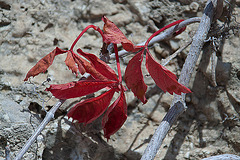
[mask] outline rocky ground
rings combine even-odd
[[[58,100],[54,98],[49,99],[52,95],[44,91],[48,83],[52,84],[69,82],[78,79],[64,66],[65,55],[59,55],[47,72],[34,78],[30,82],[24,83],[23,80],[28,70],[39,60],[57,46],[63,49],[69,48],[76,37],[87,25],[94,24],[102,28],[103,24],[101,18],[104,14],[119,27],[126,36],[136,44],[145,41],[153,32],[167,24],[179,19],[186,19],[202,15],[206,0],[195,1],[183,0],[164,0],[160,1],[154,0],[80,0],[63,0],[59,1],[49,0],[32,1],[28,0],[0,0],[0,46],[0,148],[0,160],[5,158],[5,147],[9,145],[11,152],[11,158],[15,156],[43,119],[46,113],[40,109],[43,104],[48,111]],[[193,92],[187,96],[187,110],[174,125],[164,141],[155,159],[200,159],[214,155],[227,153],[240,155],[240,67],[239,44],[240,0],[230,0],[230,4],[224,4],[224,13],[211,32],[212,41],[206,42],[191,81],[190,87]],[[50,122],[23,158],[26,159],[63,160],[69,159],[74,160],[88,159],[95,160],[135,160],[140,159],[152,135],[168,110],[173,96],[167,93],[163,93],[154,83],[150,77],[146,76],[148,88],[148,104],[142,105],[131,92],[126,93],[128,105],[128,118],[123,127],[107,142],[100,129],[100,119],[86,126],[71,123],[66,116],[67,110],[75,104],[79,99],[68,100],[55,115],[56,119]],[[191,24],[186,31],[172,40],[155,44],[150,50],[155,57],[160,60],[169,56],[180,47],[184,46],[190,40],[197,28],[198,24]],[[78,44],[85,51],[98,54],[102,41],[101,37],[95,31],[89,31],[82,38]],[[188,47],[169,63],[166,67],[178,76],[190,47]],[[133,54],[121,58],[123,71]],[[213,63],[217,66],[215,72],[216,84],[212,75],[211,67]],[[216,49],[217,60],[211,60],[212,48]],[[115,67],[114,60],[110,66]],[[46,83],[47,78],[52,80]],[[227,18],[231,14],[231,19]],[[147,74],[146,70],[142,71]]]

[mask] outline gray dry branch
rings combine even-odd
[[[15,160],[21,160],[23,156],[27,151],[29,148],[33,143],[41,132],[49,122],[50,120],[54,119],[54,115],[57,110],[65,101],[66,100],[58,100],[60,101],[56,103],[46,115],[44,119],[38,127],[32,136],[30,137],[21,150],[20,150],[15,158]]]
[[[239,160],[240,158],[239,156],[230,154],[224,154],[222,155],[214,156],[202,159],[203,160]]]
[[[193,39],[190,50],[186,59],[179,78],[178,82],[188,87],[190,79],[201,51],[204,43],[205,38],[206,39],[212,23],[214,19],[218,18],[222,11],[222,6],[223,1],[221,0],[208,0],[200,23],[197,31],[193,38]],[[162,143],[168,132],[173,124],[184,111],[186,109],[185,98],[186,94],[181,94],[183,95],[175,95],[170,109],[160,124],[155,132],[142,157],[141,160],[153,160],[157,153]]]

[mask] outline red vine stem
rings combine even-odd
[[[178,20],[174,22],[170,24],[169,24],[164,27],[160,29],[156,32],[151,35],[148,39],[145,44],[145,47],[147,47],[152,38],[156,36],[163,31],[169,28],[182,22],[183,21],[185,20]],[[184,30],[180,29],[179,31],[176,31],[176,34],[180,34],[181,32],[185,30],[184,28]]]
[[[114,44],[114,50],[117,64],[118,75],[119,77],[119,82],[122,82],[122,78],[120,64],[119,60],[118,51],[117,44]]]
[[[88,25],[79,35],[75,40],[72,45],[69,51],[73,51],[74,46],[75,46],[78,41],[86,31],[90,28],[92,28],[100,33],[103,39],[104,42],[104,38],[102,30],[98,27],[93,25]]]

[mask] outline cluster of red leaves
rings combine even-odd
[[[104,132],[104,136],[109,139],[112,134],[119,130],[127,118],[127,105],[124,92],[126,90],[122,84],[122,79],[118,54],[117,44],[122,44],[124,49],[130,52],[138,52],[129,62],[125,74],[125,81],[127,86],[143,103],[147,102],[145,95],[147,88],[146,84],[144,82],[141,67],[144,53],[146,52],[146,67],[149,73],[159,87],[165,92],[174,93],[178,94],[191,92],[189,89],[177,82],[177,77],[171,72],[154,60],[147,47],[150,40],[162,31],[181,22],[181,20],[166,26],[155,33],[147,40],[144,46],[136,46],[129,40],[128,40],[115,24],[103,16],[102,19],[104,23],[103,31],[94,25],[90,25],[84,29],[73,43],[73,44],[69,50],[62,50],[57,47],[50,53],[44,57],[28,72],[24,81],[27,81],[30,76],[34,77],[40,73],[44,73],[53,62],[56,55],[67,53],[65,63],[74,74],[78,75],[78,71],[82,74],[87,73],[91,74],[91,78],[84,80],[76,81],[64,84],[52,85],[48,88],[46,90],[51,92],[57,99],[66,99],[84,96],[95,92],[105,88],[107,91],[99,96],[82,101],[78,103],[69,111],[67,115],[80,123],[84,123],[86,124],[90,123],[96,119],[106,111],[106,112],[102,120],[102,125]],[[93,54],[84,52],[80,49],[76,49],[78,54],[74,53],[73,49],[75,45],[80,38],[89,28],[92,28],[100,33],[103,39],[103,43],[108,44],[113,43],[115,52],[118,72],[118,76],[108,65]],[[113,96],[115,92],[119,93],[119,97],[110,105]],[[184,28],[176,32],[176,36],[186,29]]]

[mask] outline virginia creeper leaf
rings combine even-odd
[[[85,80],[81,81],[76,81],[64,84],[59,84],[55,85],[55,84],[50,85],[50,87],[46,89],[46,91],[50,91],[53,95],[54,96],[59,99],[65,99],[74,98],[87,95],[95,92],[103,88],[112,86],[116,84],[116,82],[114,81],[98,81],[96,80],[92,81]]]
[[[101,74],[101,73],[97,71],[95,67],[89,62],[77,55],[75,55],[75,59],[77,63],[81,64],[84,68],[86,72],[90,74],[94,79],[104,81],[109,81],[109,79]]]
[[[94,98],[90,98],[86,100],[76,104],[67,114],[69,118],[72,117],[74,121],[75,120],[78,120],[79,123],[83,123],[87,124],[90,123],[96,119],[101,115],[102,115],[109,105],[112,98],[115,92],[115,89],[112,89],[104,93],[99,96]]]
[[[104,23],[104,25],[103,29],[104,33],[103,34],[105,38],[104,42],[108,44],[110,43],[119,44],[121,43],[123,47],[126,51],[133,52],[138,51],[140,48],[134,46],[134,44],[129,40],[126,37],[116,25],[107,18],[104,16],[103,15],[102,19]]]
[[[78,49],[77,52],[81,55],[83,56],[91,62],[92,65],[93,63],[94,68],[104,76],[111,80],[115,80],[118,81],[117,75],[116,75],[115,71],[108,66],[105,62],[101,60],[96,56],[93,54],[88,53],[84,52],[80,49]]]
[[[124,92],[123,93],[123,88],[120,95],[118,98],[108,109],[102,120],[102,124],[104,132],[104,137],[108,139],[110,138],[110,136],[119,130],[126,120],[127,118],[127,105]]]
[[[127,86],[134,94],[139,99],[145,104],[147,101],[146,96],[145,98],[146,89],[147,91],[147,86],[144,82],[141,66],[143,58],[143,54],[144,50],[142,50],[133,57],[129,62],[126,69],[125,74],[125,81]]]
[[[55,57],[55,56],[66,52],[68,51],[65,51],[57,47],[54,50],[48,54],[40,60],[37,63],[37,64],[30,69],[25,78],[24,81],[27,81],[30,76],[34,77],[39,74],[42,73],[46,72],[50,65],[52,64]]]
[[[81,62],[77,59],[82,59],[78,57],[80,56],[77,56],[79,55],[73,54],[74,58],[74,60],[78,66],[78,68],[79,72],[83,75],[86,71],[87,70],[83,67],[82,63],[79,63]],[[77,57],[79,58],[75,58]]]
[[[78,67],[76,66],[76,62],[75,62],[71,52],[69,51],[68,50],[67,56],[65,62],[65,63],[68,67],[68,68],[73,71],[71,72],[77,75],[78,75]]]
[[[165,93],[166,91],[169,92],[171,94],[175,93],[179,95],[183,92],[183,93],[187,93],[191,92],[190,89],[179,83],[178,83],[176,75],[171,72],[161,65],[155,61],[147,49],[146,58],[146,67],[149,73],[159,88],[160,87]]]

